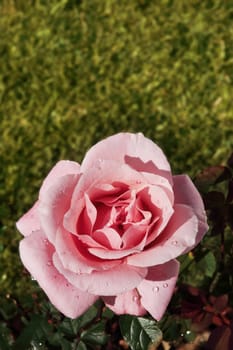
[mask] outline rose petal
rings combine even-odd
[[[40,190],[40,194],[46,193],[49,188],[53,185],[55,180],[58,178],[65,176],[65,175],[78,174],[80,173],[80,165],[77,163],[73,161],[66,160],[62,160],[55,164],[55,165],[44,180]]]
[[[123,244],[122,249],[129,249],[127,250],[133,249],[137,249],[137,251],[142,251],[145,245],[147,237],[147,229],[148,225],[146,223],[147,219],[145,219],[140,222],[132,224],[129,227],[125,232],[122,237],[122,240]]]
[[[108,227],[105,227],[101,229],[95,231],[92,236],[98,243],[102,245],[102,247],[106,247],[106,248],[111,250],[116,249],[120,249],[122,241],[121,237],[117,232],[117,231],[112,228]]]
[[[171,187],[173,183],[172,176],[170,169],[166,170],[162,170],[157,165],[156,167],[156,162],[152,160],[148,160],[148,162],[144,162],[139,158],[126,155],[125,158],[125,163],[129,165],[131,168],[136,170],[142,174],[143,174],[146,179],[150,181],[152,177],[149,175],[153,175],[155,174],[165,179],[169,182],[169,183]]]
[[[91,201],[88,195],[85,192],[84,197],[84,207],[82,212],[78,219],[77,224],[77,233],[79,234],[83,234],[83,233],[87,234],[91,234],[91,233],[97,217],[97,211],[95,207]]]
[[[159,321],[162,317],[165,311],[174,291],[175,286],[179,271],[179,264],[177,260],[172,260],[167,263],[150,268],[146,277],[140,284],[137,288],[139,293],[141,297],[141,303],[144,308],[152,315],[152,317]]]
[[[156,226],[153,233],[148,237],[147,244],[151,243],[155,239],[157,235],[159,235],[166,226],[172,215],[174,211],[173,207],[165,191],[161,187],[153,185],[155,186],[150,186],[141,191],[139,195],[146,209],[153,213],[153,217],[155,218],[159,217],[159,221]]]
[[[192,209],[187,206],[178,204],[174,206],[174,213],[169,222],[167,226],[162,233],[154,242],[154,246],[144,251],[139,254],[135,254],[128,257],[127,260],[128,264],[135,266],[151,266],[164,263],[173,259],[180,255],[185,253],[189,251],[196,245],[196,241],[198,232],[198,220]]]
[[[70,284],[57,270],[53,265],[52,258],[54,251],[54,247],[46,240],[46,236],[40,231],[36,231],[24,239],[20,243],[20,256],[24,265],[35,279],[36,279],[49,298],[52,304],[66,316],[72,318],[76,318],[82,314],[97,300],[97,296],[86,293],[88,292],[83,292]]]
[[[62,264],[64,268],[72,272],[77,273],[90,273],[97,270],[104,270],[109,269],[121,263],[118,260],[110,261],[101,260],[96,257],[92,256],[87,250],[87,249],[83,247],[82,243],[77,239],[77,237],[64,230],[63,228],[59,228],[56,234],[56,238],[55,243],[56,251]]]
[[[79,175],[67,175],[54,179],[53,185],[52,185],[45,191],[40,192],[39,203],[39,208],[38,208],[41,226],[41,227],[48,238],[51,242],[54,242],[56,232],[59,226],[63,226],[63,219],[64,215],[70,207],[70,203],[73,191],[76,184],[79,178]]]
[[[157,145],[140,133],[136,134],[126,133],[120,133],[109,137],[101,141],[96,144],[87,152],[85,157],[81,165],[81,171],[85,172],[89,170],[95,163],[97,159],[114,160],[122,164],[126,162],[125,156],[136,157],[145,163],[151,162],[160,169],[170,172],[170,166],[163,152]]]
[[[144,225],[140,225],[140,223],[138,224],[131,225],[124,235],[126,235],[124,243],[125,247],[123,247],[120,249],[110,250],[105,248],[97,247],[92,247],[88,248],[88,251],[92,254],[102,259],[110,259],[108,260],[116,259],[120,259],[134,253],[138,253],[142,251],[145,245],[147,237],[146,231],[146,227]],[[134,241],[135,245],[131,244],[133,243],[133,237],[135,237]],[[127,248],[129,247],[128,246],[132,245],[132,247]],[[130,237],[132,238],[130,240],[129,237]],[[128,238],[128,242],[127,241]]]
[[[172,205],[174,203],[174,199],[173,186],[172,188],[173,182],[171,177],[169,177],[169,182],[167,178],[158,174],[151,173],[147,173],[142,171],[141,173],[145,178],[147,183],[151,185],[153,185],[160,186],[166,193]]]
[[[177,203],[189,205],[193,209],[199,220],[198,231],[196,241],[197,245],[202,238],[204,234],[208,231],[207,217],[205,211],[204,205],[201,197],[199,193],[190,178],[186,175],[178,175],[173,177],[174,182],[174,186],[175,202]]]
[[[40,229],[40,223],[38,213],[38,206],[39,202],[37,201],[30,210],[19,219],[16,224],[17,229],[21,232],[22,235],[27,236],[31,234],[31,233]]]
[[[59,255],[54,254],[53,259],[54,264],[60,273],[73,285],[85,292],[96,295],[100,295],[107,296],[116,295],[132,289],[136,287],[140,283],[147,273],[147,268],[138,268],[130,267],[126,264],[122,264],[105,271],[94,271],[90,274],[76,274],[64,269],[58,256]]]
[[[114,313],[119,315],[122,314],[128,314],[137,316],[141,316],[145,315],[147,311],[145,309],[141,304],[140,299],[140,297],[136,289],[133,289],[133,290],[120,294],[116,296],[109,297],[109,296],[102,297],[103,300],[106,306],[111,309]]]
[[[83,204],[80,205],[85,192],[90,196],[91,200],[95,197],[95,191],[98,186],[107,183],[113,184],[116,182],[123,183],[125,188],[126,185],[130,185],[139,181],[143,181],[143,176],[139,173],[132,169],[128,166],[124,164],[119,164],[113,161],[107,160],[109,161],[104,161],[98,162],[91,168],[85,173],[81,176],[75,189],[72,195],[71,205],[69,210],[66,214],[64,224],[67,230],[75,234],[76,234],[76,226],[77,220],[83,208]],[[114,202],[117,198],[113,198]]]

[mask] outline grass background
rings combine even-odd
[[[31,282],[22,272],[22,267],[18,255],[18,244],[20,237],[15,228],[15,222],[33,203],[36,198],[41,182],[52,166],[60,159],[81,161],[88,148],[100,139],[120,131],[142,132],[161,146],[166,154],[175,173],[185,172],[192,176],[208,165],[223,164],[233,148],[233,2],[221,0],[163,0],[159,1],[141,0],[94,0],[90,1],[66,0],[1,0],[0,5],[0,171],[0,294],[4,299],[7,294],[21,295],[31,291]]]

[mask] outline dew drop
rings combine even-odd
[[[141,184],[141,181],[140,180],[136,180],[136,184]]]
[[[31,280],[34,281],[36,281],[36,278],[33,276],[31,276]]]
[[[186,332],[186,335],[190,335],[191,333],[190,329],[189,331],[188,329]]]
[[[165,288],[169,287],[168,286],[168,283],[164,283],[163,286]]]
[[[178,241],[176,240],[175,240],[171,242],[172,245],[177,246],[178,245]]]
[[[138,299],[138,296],[133,296],[133,300],[135,303]]]
[[[52,261],[48,261],[47,264],[47,266],[52,266]]]
[[[159,291],[159,287],[157,286],[155,287],[154,288],[153,286],[152,291],[158,293]]]
[[[43,239],[44,244],[47,245],[49,244],[48,239]]]

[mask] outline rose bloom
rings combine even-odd
[[[162,150],[154,143],[140,134],[120,133],[103,140],[92,147],[87,153],[81,165],[75,162],[62,160],[56,164],[45,179],[41,187],[38,199],[34,205],[17,223],[18,230],[25,236],[20,243],[20,257],[26,268],[37,281],[55,307],[68,317],[74,318],[82,314],[99,298],[117,314],[144,315],[147,311],[157,320],[161,319],[172,296],[179,271],[179,263],[175,258],[189,251],[199,243],[208,228],[203,202],[195,186],[187,175],[172,176],[169,164]]]

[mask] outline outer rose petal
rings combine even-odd
[[[175,202],[188,205],[193,209],[198,218],[199,222],[198,229],[198,233],[195,244],[198,244],[208,229],[207,219],[203,202],[201,197],[199,193],[190,178],[186,175],[178,175],[173,177],[174,182],[174,186]]]
[[[29,211],[20,218],[16,224],[17,229],[21,232],[22,235],[26,236],[30,235],[33,231],[36,231],[40,229],[40,223],[38,213],[38,206],[39,202],[37,201]]]
[[[65,214],[69,208],[72,195],[75,186],[79,178],[79,175],[65,175],[61,177],[54,179],[54,183],[45,191],[40,192],[39,203],[39,214],[41,226],[47,237],[53,244],[56,232],[59,226],[63,226],[63,219]]]
[[[66,316],[74,319],[83,313],[97,300],[97,296],[92,295],[86,292],[83,292],[73,286],[57,271],[52,262],[52,256],[54,252],[54,247],[47,241],[45,235],[40,231],[36,231],[24,239],[20,243],[20,256],[23,263],[28,270],[38,282],[49,298],[52,304]]]
[[[127,263],[131,265],[138,266],[150,266],[162,264],[175,258],[189,251],[194,247],[196,243],[196,239],[198,231],[198,220],[192,209],[187,206],[178,204],[174,206],[174,213],[169,222],[167,226],[161,234],[155,241],[153,247],[146,250],[136,255],[132,255],[127,258]]]
[[[144,307],[142,306],[140,301],[140,297],[136,289],[132,290],[118,295],[114,297],[115,296],[109,297],[110,296],[102,297],[102,298],[108,308],[109,308],[115,313],[120,315],[121,314],[129,314],[137,316],[141,316],[145,315],[146,311]]]
[[[139,293],[141,296],[141,304],[156,320],[160,320],[162,317],[172,296],[175,286],[179,271],[179,264],[177,260],[172,260],[164,264],[160,265],[150,268],[148,275],[141,283],[137,288]]]
[[[145,163],[152,161],[159,169],[171,172],[170,171],[170,166],[164,154],[160,148],[154,143],[149,139],[145,137],[142,133],[135,134],[127,133],[120,133],[109,137],[101,141],[96,144],[87,152],[85,157],[81,165],[81,171],[88,171],[98,159],[110,160],[114,160],[120,163],[126,163],[125,158],[127,156],[134,157],[138,158]]]
[[[53,256],[53,262],[56,267],[61,274],[73,285],[85,292],[96,295],[111,296],[130,290],[136,287],[143,279],[147,274],[147,268],[137,268],[122,264],[105,271],[94,271],[90,274],[76,274],[64,268],[60,260],[58,255],[55,253]]]
[[[44,193],[53,185],[55,180],[60,177],[67,175],[78,174],[80,173],[80,166],[77,162],[66,160],[62,160],[55,164],[55,165],[44,180],[40,190],[40,194]]]

